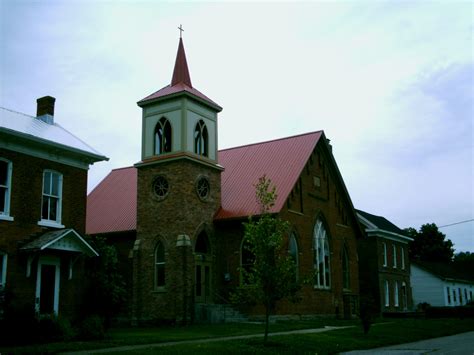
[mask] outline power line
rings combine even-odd
[[[474,221],[474,219],[468,219],[470,220],[459,221],[461,222],[456,222],[454,223],[441,226],[438,226],[438,228],[448,227],[450,226],[466,223]]]

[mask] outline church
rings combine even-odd
[[[171,83],[137,102],[142,111],[142,135],[141,160],[133,166],[114,170],[88,195],[86,234],[103,236],[117,248],[121,271],[127,282],[128,301],[124,314],[135,324],[157,321],[176,321],[212,318],[212,310],[223,304],[228,304],[230,294],[243,282],[240,271],[252,259],[243,247],[244,237],[243,223],[251,216],[257,216],[260,210],[255,197],[255,185],[264,174],[276,185],[278,197],[270,213],[290,223],[290,231],[285,239],[289,254],[296,263],[298,276],[317,272],[313,284],[305,284],[300,292],[301,301],[297,303],[282,301],[277,304],[277,315],[284,317],[325,315],[350,317],[357,313],[359,298],[359,270],[357,242],[365,236],[332,152],[332,147],[322,130],[295,136],[218,151],[218,115],[222,107],[193,86],[188,68],[183,41],[180,37]],[[262,310],[257,307],[246,306],[239,309],[248,316],[260,315]]]

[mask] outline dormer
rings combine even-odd
[[[180,38],[171,84],[144,98],[137,103],[142,109],[142,162],[163,161],[170,159],[175,159],[180,156],[184,156],[210,164],[217,164],[217,115],[223,108],[192,86],[182,38]]]

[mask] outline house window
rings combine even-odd
[[[199,155],[206,156],[207,158],[208,154],[208,133],[207,128],[203,120],[201,120],[196,124],[194,134],[194,152]]]
[[[343,288],[346,289],[350,289],[350,281],[349,262],[349,258],[348,253],[346,247],[343,248],[342,261],[342,266],[343,284]]]
[[[387,265],[387,250],[386,243],[384,242],[382,242],[382,250],[383,262],[383,266],[386,267]]]
[[[165,286],[165,251],[163,243],[159,240],[155,249],[155,288],[161,288]]]
[[[3,253],[0,253],[0,288],[4,287],[6,283],[6,279],[7,263],[7,254]]]
[[[159,155],[164,153],[171,152],[171,138],[172,134],[170,122],[163,116],[158,122],[155,128],[154,141],[155,146],[154,151],[155,151],[155,155]]]
[[[450,304],[451,304],[451,300],[450,287],[446,287],[447,295],[447,303]]]
[[[467,304],[469,300],[468,298],[467,289],[464,289],[465,301]]]
[[[244,239],[241,245],[241,283],[245,285],[252,284],[252,274],[255,261],[255,255],[251,249],[251,245],[248,240]]]
[[[461,288],[458,288],[459,300],[459,301],[461,305],[463,304],[462,293]]]
[[[389,295],[390,293],[389,287],[389,283],[386,279],[384,283],[385,293],[385,306],[388,307],[389,307],[390,303]]]
[[[401,267],[404,271],[405,267],[405,256],[404,249],[405,248],[401,247]]]
[[[62,191],[62,183],[63,179],[61,174],[51,171],[44,171],[43,178],[42,212],[41,217],[43,221],[47,221],[59,223],[61,222],[61,213]]]
[[[330,258],[329,243],[327,234],[323,224],[321,220],[318,220],[314,228],[313,240],[314,258],[314,267],[317,272],[315,287],[320,288],[329,288],[331,284],[330,281]]]
[[[394,295],[394,303],[395,307],[398,307],[399,305],[399,292],[398,281],[395,282]]]
[[[298,247],[295,235],[293,232],[290,237],[289,242],[288,252],[295,265],[295,273],[296,281],[298,278]]]
[[[453,291],[453,301],[455,305],[457,303],[456,292],[456,291],[454,287],[452,291]]]
[[[10,202],[11,186],[12,164],[10,161],[0,158],[0,218],[3,216],[10,216]]]
[[[396,268],[397,266],[397,260],[396,245],[393,245],[393,268]]]
[[[472,291],[470,291],[470,300],[473,301]]]

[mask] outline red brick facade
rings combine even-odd
[[[0,220],[0,250],[8,256],[5,293],[7,305],[16,311],[34,311],[38,260],[39,256],[47,256],[58,257],[60,261],[60,283],[59,313],[66,316],[74,316],[83,300],[83,288],[77,286],[84,284],[83,266],[84,262],[83,258],[78,259],[74,265],[72,279],[69,279],[69,264],[71,256],[66,253],[53,250],[36,253],[23,252],[19,249],[37,236],[52,229],[38,225],[41,218],[41,207],[43,183],[43,171],[52,170],[62,174],[62,211],[61,224],[82,234],[85,232],[85,213],[87,181],[87,170],[73,167],[55,162],[8,150],[0,149],[0,157],[9,160],[12,165],[12,180],[10,194],[10,214],[14,221]],[[27,276],[27,267],[29,257],[32,262]]]

